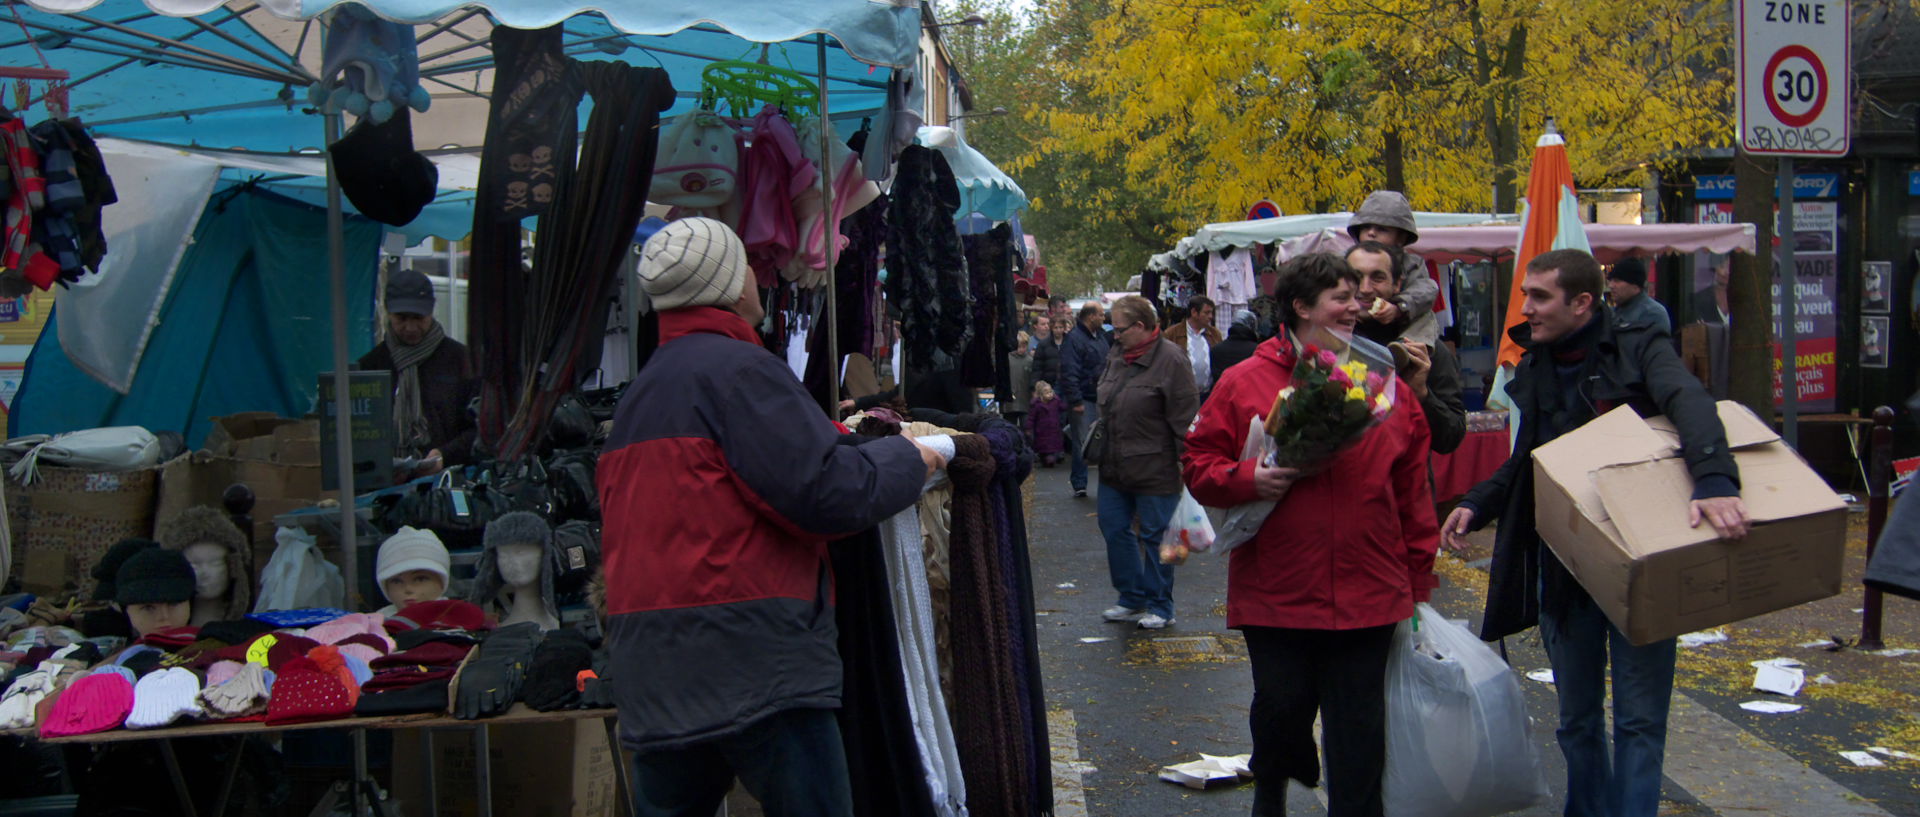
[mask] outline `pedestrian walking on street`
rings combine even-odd
[[[1395,322],[1386,322],[1373,318],[1365,309],[1366,305],[1389,302],[1398,295],[1398,277],[1394,272],[1403,268],[1404,251],[1395,246],[1364,240],[1348,250],[1344,258],[1361,278],[1359,295],[1363,308],[1362,319],[1356,326],[1355,334],[1385,346],[1398,343],[1410,360],[1399,372],[1419,399],[1428,424],[1431,450],[1440,454],[1453,453],[1463,441],[1466,433],[1466,411],[1462,396],[1462,375],[1455,353],[1444,341],[1429,345],[1409,337],[1407,332],[1413,322],[1403,315]]]
[[[754,329],[763,312],[740,239],[722,222],[693,217],[673,222],[647,239],[637,277],[659,313],[660,348],[621,399],[596,473],[604,523],[607,644],[622,744],[630,751],[635,817],[707,817],[714,814],[737,776],[771,817],[852,817],[854,801],[836,711],[842,700],[842,662],[837,650],[828,544],[915,505],[922,486],[952,454],[903,436],[847,446],[782,358],[764,350]]]
[[[1409,251],[1403,256],[1396,296],[1388,300],[1380,312],[1363,312],[1363,320],[1378,319],[1391,324],[1406,319],[1410,323],[1403,334],[1419,342],[1432,346],[1438,343],[1440,326],[1432,310],[1438,296],[1438,285],[1428,273],[1424,259]],[[1370,241],[1404,249],[1418,241],[1418,233],[1410,203],[1404,194],[1393,191],[1373,191],[1351,217],[1346,231],[1356,243]]]
[[[1249,361],[1223,372],[1202,415],[1189,435],[1183,475],[1191,494],[1204,506],[1231,507],[1265,499],[1277,503],[1255,536],[1229,554],[1227,626],[1244,632],[1255,688],[1250,719],[1256,788],[1252,813],[1258,817],[1283,816],[1288,778],[1312,787],[1319,784],[1321,765],[1312,731],[1317,714],[1324,725],[1328,812],[1335,817],[1383,817],[1382,783],[1386,749],[1386,672],[1393,628],[1431,594],[1438,533],[1427,475],[1428,429],[1419,405],[1405,381],[1395,383],[1395,408],[1386,418],[1313,474],[1240,459],[1252,418],[1269,414],[1278,393],[1289,385],[1308,338],[1353,331],[1361,310],[1355,296],[1360,278],[1337,256],[1315,253],[1288,261],[1280,271],[1275,291],[1288,317],[1277,336],[1263,343]]]
[[[1071,463],[1070,482],[1076,499],[1087,496],[1088,466],[1084,453],[1087,433],[1099,417],[1096,388],[1108,359],[1110,342],[1103,328],[1104,311],[1100,301],[1089,301],[1078,312],[1078,324],[1069,331],[1061,349],[1061,379],[1055,385],[1068,407],[1070,426],[1068,443]]]
[[[1042,316],[1037,323],[1038,336],[1032,352],[1032,379],[1035,383],[1042,381],[1052,384],[1059,384],[1061,375],[1061,347],[1070,324],[1064,321],[1056,322],[1050,317]]]
[[[1032,373],[1033,359],[1029,352],[1029,334],[1022,330],[1016,335],[1017,340],[1006,361],[1010,385],[1010,394],[1000,396],[1000,414],[1016,427],[1021,426],[1032,401],[1033,385]]]
[[[1194,296],[1189,302],[1187,319],[1174,324],[1165,331],[1165,338],[1186,352],[1203,403],[1216,375],[1211,367],[1211,350],[1223,342],[1224,338],[1220,331],[1213,325],[1217,308],[1213,300],[1205,296]]]
[[[1603,306],[1603,273],[1591,254],[1571,249],[1546,252],[1529,261],[1520,293],[1527,322],[1508,332],[1526,351],[1506,392],[1521,422],[1511,456],[1494,475],[1468,492],[1443,525],[1449,548],[1465,548],[1464,535],[1500,519],[1480,637],[1492,641],[1538,625],[1553,670],[1560,711],[1557,735],[1569,772],[1566,817],[1654,817],[1659,811],[1663,758],[1676,658],[1675,638],[1634,647],[1537,535],[1531,452],[1619,405],[1631,405],[1640,416],[1665,415],[1674,423],[1693,484],[1692,523],[1707,523],[1725,539],[1743,539],[1749,522],[1739,489],[1739,474],[1712,396],[1682,365],[1663,325],[1626,319]],[[1606,698],[1609,659],[1612,673],[1612,746],[1608,746]]]
[[[1619,260],[1606,273],[1606,283],[1614,313],[1618,318],[1647,324],[1667,334],[1672,332],[1671,316],[1666,307],[1646,292],[1648,277],[1646,266],[1640,259],[1629,256]]]
[[[1036,383],[1030,412],[1026,419],[1026,433],[1042,467],[1051,468],[1058,464],[1065,454],[1066,447],[1064,439],[1064,404],[1048,381],[1042,380]]]
[[[1199,405],[1198,393],[1185,352],[1162,336],[1152,303],[1137,295],[1120,298],[1113,307],[1114,343],[1098,382],[1098,403],[1106,440],[1100,449],[1098,519],[1106,543],[1110,575],[1118,596],[1116,604],[1102,613],[1106,621],[1131,621],[1145,629],[1162,629],[1175,620],[1171,595],[1175,566],[1161,563],[1158,547],[1181,497],[1180,461],[1185,437]]]
[[[1210,351],[1210,368],[1216,380],[1228,369],[1250,358],[1259,343],[1257,334],[1258,316],[1252,311],[1243,309],[1235,312],[1233,322],[1225,339]]]

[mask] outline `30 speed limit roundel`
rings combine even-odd
[[[1803,127],[1815,121],[1822,112],[1827,101],[1829,84],[1825,67],[1817,54],[1805,46],[1791,45],[1776,51],[1767,63],[1764,74],[1767,84],[1766,101],[1771,113],[1782,123],[1790,127]]]

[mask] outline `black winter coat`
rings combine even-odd
[[[1089,330],[1083,325],[1076,325],[1067,335],[1061,353],[1062,382],[1056,385],[1058,393],[1067,404],[1070,411],[1082,401],[1096,401],[1098,381],[1105,370],[1110,343],[1106,334]]]
[[[1058,389],[1061,385],[1061,347],[1049,336],[1040,340],[1033,351],[1033,363],[1031,371],[1032,382],[1036,383],[1044,381]]]
[[[1227,369],[1251,357],[1259,344],[1259,340],[1253,328],[1234,323],[1225,340],[1210,349],[1210,370],[1215,384]]]
[[[1427,380],[1428,394],[1421,402],[1431,434],[1431,451],[1446,455],[1456,450],[1463,441],[1466,433],[1465,405],[1462,396],[1462,376],[1457,354],[1443,341],[1432,348],[1431,367]]]
[[[1642,417],[1664,414],[1678,427],[1685,459],[1701,499],[1702,480],[1723,476],[1737,488],[1739,476],[1713,399],[1681,363],[1666,335],[1651,325],[1619,320],[1609,308],[1604,313],[1578,389],[1583,405],[1566,407],[1558,423],[1536,422],[1558,402],[1557,376],[1551,352],[1532,344],[1529,327],[1523,323],[1508,334],[1527,350],[1507,391],[1520,423],[1512,455],[1491,477],[1468,492],[1461,502],[1474,508],[1473,530],[1501,519],[1490,569],[1489,588],[1480,638],[1490,641],[1524,631],[1537,623],[1542,604],[1557,605],[1578,586],[1557,559],[1546,553],[1537,533],[1531,451],[1560,435],[1553,427],[1570,430],[1618,405],[1631,405]]]
[[[422,363],[420,373],[423,409],[432,445],[440,450],[447,466],[468,464],[474,460],[472,449],[478,431],[469,404],[478,396],[479,382],[470,365],[467,347],[449,338],[442,341],[432,356]],[[358,361],[358,368],[363,371],[382,370],[393,372],[393,361],[386,344],[380,343]]]

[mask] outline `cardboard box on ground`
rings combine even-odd
[[[1666,417],[1642,419],[1629,407],[1618,408],[1534,451],[1536,516],[1541,537],[1631,642],[1638,645],[1755,616],[1839,594],[1846,536],[1846,505],[1796,452],[1755,415],[1737,402],[1717,404],[1741,477],[1743,498],[1753,525],[1744,541],[1722,541],[1708,524],[1687,525],[1693,483],[1679,449],[1679,436]]]
[[[493,812],[524,817],[614,817],[617,807],[617,767],[602,720],[588,719],[548,723],[489,726]],[[477,815],[476,770],[471,729],[434,730],[432,744],[438,815]],[[393,793],[410,813],[424,813],[426,799],[422,729],[396,731],[393,761]]]
[[[33,486],[24,486],[7,477],[4,483],[14,569],[25,591],[54,596],[70,587],[89,597],[94,587],[89,571],[110,546],[124,538],[151,536],[154,529],[155,499],[162,469],[152,468],[119,472],[101,472],[41,465]]]
[[[322,491],[318,421],[283,418],[268,412],[252,412],[216,418],[202,448],[161,465],[158,507],[155,514],[155,531],[189,507],[205,504],[221,509],[224,491],[236,482],[249,486],[257,501],[252,511],[256,566],[264,565],[274,546],[274,516],[305,507],[336,494]]]

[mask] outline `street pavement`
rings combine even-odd
[[[1225,628],[1225,558],[1197,553],[1176,572],[1176,625],[1158,632],[1100,620],[1099,612],[1114,602],[1094,513],[1094,497],[1072,498],[1065,466],[1036,471],[1029,490],[1028,518],[1040,642],[1053,734],[1058,817],[1163,817],[1193,814],[1244,814],[1250,811],[1254,784],[1198,792],[1157,780],[1160,767],[1212,755],[1234,755],[1250,751],[1247,721],[1253,686],[1242,640]],[[1736,817],[1783,815],[1920,816],[1920,762],[1854,772],[1832,749],[1739,709],[1737,703],[1760,695],[1687,689],[1676,695],[1672,712],[1661,814]],[[1554,799],[1521,815],[1557,815],[1564,800],[1565,770],[1552,733],[1557,710],[1551,685],[1522,678],[1532,720],[1532,736]],[[1434,605],[1448,617],[1477,621],[1485,575],[1456,560],[1443,567]],[[1522,673],[1549,666],[1534,633],[1506,641],[1511,663]],[[1325,814],[1319,792],[1290,783],[1289,814]],[[1887,715],[1869,708],[1834,706],[1814,718],[1869,719]]]

